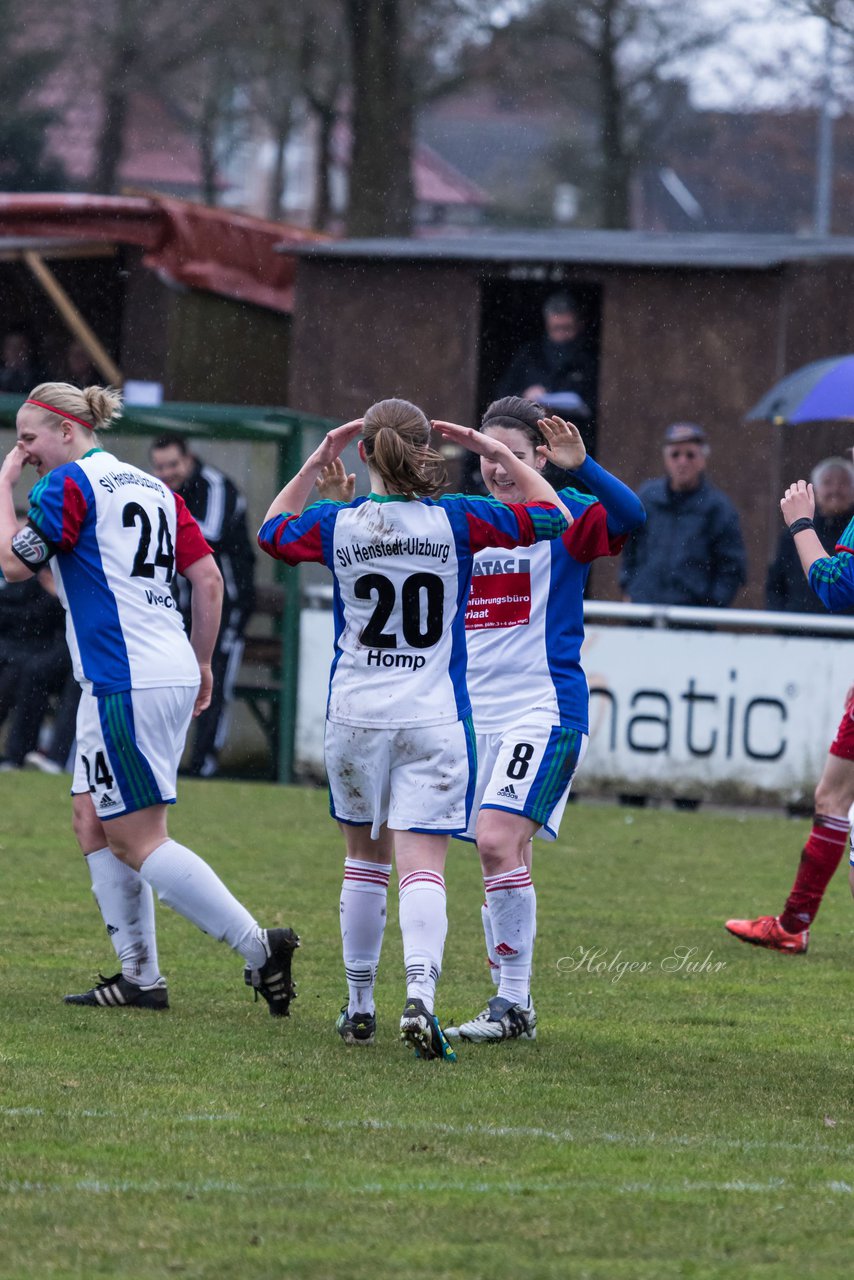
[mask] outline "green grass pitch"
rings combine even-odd
[[[242,984],[242,961],[165,909],[158,909],[161,958],[173,1008],[166,1014],[66,1007],[60,997],[117,968],[70,833],[66,780],[13,774],[0,781],[0,1277],[209,1277],[218,1280],[391,1277],[634,1280],[848,1277],[854,1200],[851,979],[854,914],[842,873],[833,882],[805,958],[748,948],[725,934],[724,918],[779,909],[808,825],[776,817],[633,810],[579,803],[568,810],[560,843],[535,847],[539,914],[535,992],[540,1032],[536,1043],[460,1047],[457,1064],[419,1062],[396,1039],[403,996],[401,949],[393,890],[378,993],[379,1035],[375,1048],[345,1048],[332,1028],[343,997],[337,910],[343,848],[322,792],[245,783],[186,783],[170,820],[172,833],[205,857],[264,924],[293,923],[304,939],[294,967],[299,993],[289,1020],[273,1020]],[[475,1014],[491,992],[481,951],[479,874],[470,848],[455,844],[447,867],[450,925],[438,1009],[444,1021]]]

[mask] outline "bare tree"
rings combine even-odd
[[[69,50],[95,69],[100,103],[100,119],[91,187],[101,193],[115,192],[125,151],[130,107],[134,94],[162,95],[174,76],[194,66],[220,48],[227,47],[237,16],[224,0],[184,0],[177,6],[170,0],[147,0],[143,6],[136,0],[77,0],[73,8],[54,0],[42,0],[45,11],[54,10],[58,23],[67,25]]]
[[[415,110],[419,103],[459,83],[464,51],[473,43],[486,39],[493,28],[493,6],[470,0],[345,0],[345,13],[350,44],[352,95],[351,125],[352,135],[348,228],[351,235],[403,235],[411,230],[414,206],[412,167]]]
[[[332,210],[330,175],[333,158],[333,139],[347,89],[346,81],[348,48],[345,34],[341,27],[338,0],[310,0],[303,24],[299,76],[301,92],[316,123],[314,174],[314,206],[312,212],[312,224],[315,229],[324,230],[329,226]]]
[[[0,0],[0,189],[8,191],[48,190],[64,186],[65,176],[62,165],[47,154],[47,130],[56,118],[56,112],[39,104],[38,93],[59,60],[59,51],[43,39],[36,48],[26,41],[25,34],[32,21],[30,9],[20,0]]]
[[[407,59],[403,55],[403,0],[346,0],[345,10],[351,50],[352,80],[352,151],[350,164],[348,229],[352,236],[405,235],[411,228],[414,200],[411,167],[414,107],[414,92]]]
[[[559,0],[534,0],[511,25],[510,34],[516,57],[551,90],[555,98],[587,113],[595,121],[598,224],[609,229],[629,226],[631,176],[665,127],[669,126],[673,96],[668,85],[685,70],[689,59],[722,42],[731,24],[711,21],[701,5],[686,5],[683,0],[575,0],[571,5]],[[572,66],[576,74],[567,76],[567,66]]]

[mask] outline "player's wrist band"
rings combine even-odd
[[[810,518],[803,517],[796,520],[789,526],[789,531],[792,536],[807,529],[814,530],[814,521]]]

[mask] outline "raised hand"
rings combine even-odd
[[[790,525],[795,521],[802,518],[813,519],[815,511],[815,502],[813,485],[803,480],[799,480],[788,487],[780,503],[781,510],[786,524]]]
[[[318,494],[324,500],[348,503],[354,499],[356,478],[354,473],[347,474],[340,457],[333,460],[323,468],[315,483]]]
[[[538,425],[547,443],[536,447],[536,452],[563,470],[574,471],[581,466],[587,455],[587,451],[578,428],[573,424],[555,415],[538,420]]]
[[[329,431],[307,461],[305,466],[320,467],[325,467],[333,463],[340,455],[346,446],[360,434],[362,429],[364,420],[360,418],[344,424]]]
[[[13,488],[20,478],[28,457],[25,447],[21,443],[16,443],[7,454],[0,468],[0,480],[6,480]]]
[[[492,461],[503,460],[511,451],[494,438],[477,430],[441,420],[433,420],[430,425],[442,438],[448,440]]]

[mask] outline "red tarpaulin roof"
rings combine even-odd
[[[329,239],[319,233],[160,195],[119,197],[84,194],[0,194],[0,235],[38,236],[133,244],[145,249],[144,265],[185,286],[206,290],[282,312],[291,312],[294,298],[295,258],[274,249],[277,245]]]

